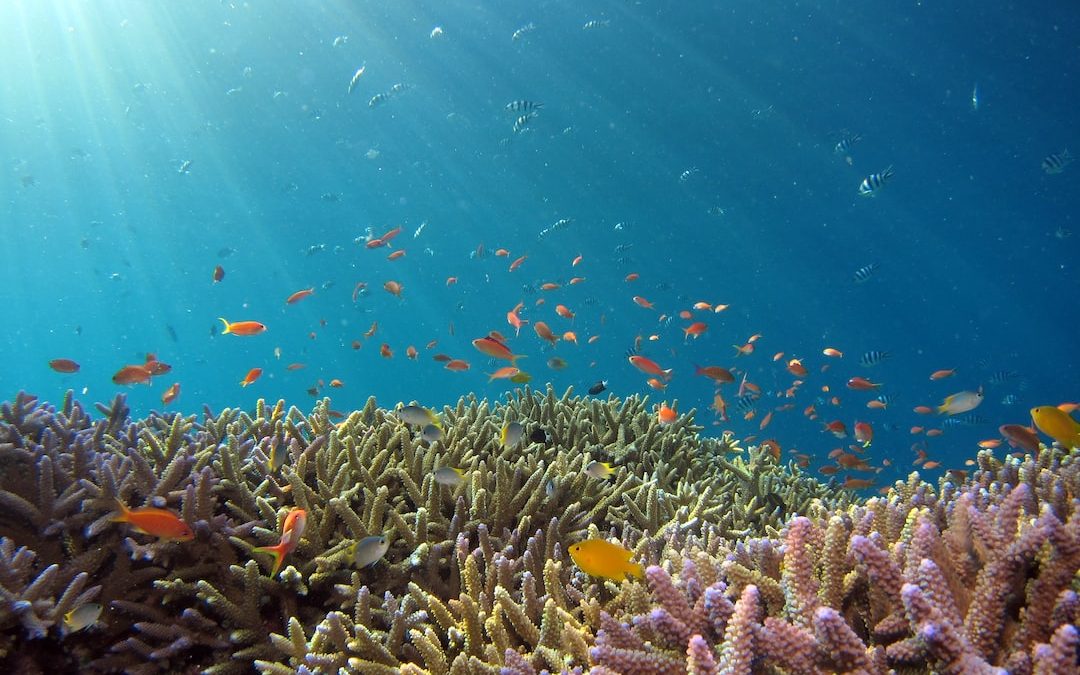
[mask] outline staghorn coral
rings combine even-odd
[[[0,623],[7,666],[28,655],[58,671],[346,672],[460,673],[753,671],[764,667],[761,654],[782,654],[773,666],[793,671],[946,668],[955,645],[990,663],[1023,657],[1037,673],[1066,658],[1076,634],[1058,627],[1075,620],[1079,602],[1066,592],[1075,555],[1076,459],[1048,452],[1021,462],[997,462],[987,454],[969,485],[931,487],[916,478],[896,485],[888,497],[859,505],[851,493],[818,482],[753,447],[743,452],[732,437],[702,438],[691,413],[665,429],[657,423],[644,398],[600,400],[524,389],[495,404],[469,396],[442,410],[445,436],[431,444],[373,400],[335,424],[324,399],[308,415],[281,402],[197,417],[157,413],[133,422],[121,397],[91,417],[69,395],[58,410],[23,394],[0,408],[0,502],[11,515],[0,522]],[[599,582],[576,570],[565,553],[567,544],[585,537],[615,537],[649,567],[647,582]],[[177,509],[197,534],[191,543],[160,542],[110,522],[116,499]],[[278,542],[282,515],[295,506],[308,511],[307,529],[277,578],[268,577],[269,561],[251,549]],[[95,598],[107,607],[100,627],[65,637],[57,650],[59,611]],[[1010,645],[999,654],[978,653],[987,639],[936,643],[965,616],[976,635],[995,627]],[[376,566],[355,570],[349,555],[350,544],[373,533],[388,536],[391,548]],[[547,439],[501,448],[498,431],[509,420]],[[608,482],[588,478],[582,469],[593,459],[613,462],[618,470]],[[453,487],[434,482],[435,468],[461,467],[467,480]],[[974,619],[1003,605],[1017,618],[1000,625]],[[992,592],[990,580],[1010,577],[1005,594]],[[1015,592],[1030,575],[1024,603]]]

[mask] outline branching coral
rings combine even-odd
[[[553,392],[521,391],[493,404],[469,396],[440,411],[445,435],[432,443],[373,399],[335,424],[324,400],[309,415],[280,403],[193,417],[157,413],[133,422],[121,397],[92,417],[69,396],[57,410],[23,394],[0,409],[0,504],[8,515],[0,525],[0,659],[32,658],[58,670],[154,672],[194,667],[206,672],[494,673],[567,672],[753,672],[769,665],[791,672],[880,671],[887,667],[948,670],[976,664],[1036,673],[1067,660],[1080,601],[1071,586],[1080,548],[1075,502],[1079,475],[1075,457],[1048,451],[1022,462],[997,462],[987,454],[969,484],[932,487],[914,477],[896,485],[887,497],[858,505],[850,493],[819,483],[755,447],[743,451],[732,437],[702,438],[690,414],[662,428],[642,398],[600,400]],[[576,569],[565,552],[573,541],[600,537],[617,539],[648,567],[646,582],[599,582]],[[197,534],[192,542],[160,541],[113,522],[117,498],[131,505],[173,508]],[[254,548],[277,543],[284,514],[297,506],[308,512],[304,535],[275,578]],[[64,612],[93,599],[107,607],[99,626],[62,638],[57,628]],[[371,535],[387,536],[390,550],[371,567],[355,568],[350,545]],[[498,432],[510,420],[523,424],[527,441],[503,448]],[[612,463],[617,471],[608,481],[590,477],[583,470],[593,459]],[[451,486],[435,481],[436,468],[461,468],[464,480]]]

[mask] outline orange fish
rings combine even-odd
[[[823,355],[835,358],[842,358],[843,354],[842,352],[834,348],[825,348],[823,351]]]
[[[282,527],[282,533],[278,544],[273,546],[253,548],[253,552],[268,553],[273,556],[274,561],[270,577],[276,576],[286,555],[292,552],[299,544],[306,525],[306,511],[301,508],[294,508],[287,514]]]
[[[707,311],[712,309],[712,305],[709,303],[703,301],[699,301],[694,303],[692,307],[695,310],[702,310]]]
[[[801,360],[797,359],[791,359],[787,365],[787,370],[793,375],[797,377],[805,377],[808,373],[806,368],[802,364]]]
[[[379,238],[368,240],[365,245],[367,249],[372,249],[384,246],[385,242]]]
[[[749,342],[741,346],[737,345],[732,345],[736,351],[736,356],[745,356],[754,353],[754,344]]]
[[[508,271],[512,272],[522,265],[527,259],[527,255],[523,255],[513,261],[510,265]]]
[[[845,438],[847,435],[846,425],[840,420],[836,420],[825,425],[825,430],[828,431],[838,438]]]
[[[217,283],[223,280],[225,275],[225,271],[221,265],[217,265],[214,269],[212,275],[213,283]]]
[[[393,353],[391,347],[386,343],[382,343],[380,347],[380,355],[384,358],[388,359],[393,357]]]
[[[718,366],[710,366],[702,367],[695,364],[695,375],[699,375],[707,377],[719,383],[729,383],[734,382],[735,378],[731,371],[725,368]]]
[[[509,251],[504,248],[499,248],[493,253],[497,257],[509,257]],[[482,257],[481,255],[476,257]]]
[[[291,363],[286,366],[287,371],[293,371],[300,370],[306,368],[306,364],[302,363]]]
[[[384,243],[388,243],[396,237],[403,229],[399,226],[393,228],[384,234],[380,238]]]
[[[516,364],[516,360],[524,356],[513,354],[507,345],[501,341],[489,335],[484,337],[475,339],[472,342],[473,346],[479,351],[491,357],[510,361],[512,366]]]
[[[654,309],[654,305],[642,296],[633,296],[633,301],[638,305],[644,308],[650,309]]]
[[[550,291],[555,290],[561,288],[560,284],[552,282],[547,282],[540,285],[540,290],[546,291]]]
[[[660,405],[657,414],[658,421],[661,426],[667,426],[673,423],[678,419],[678,415],[674,409],[670,407],[665,402]]]
[[[681,310],[678,315],[681,319],[688,320],[693,316],[692,312],[688,310]]]
[[[651,388],[660,391],[666,390],[667,384],[664,382],[656,378],[649,378],[646,382]]]
[[[366,282],[358,282],[354,287],[352,294],[352,302],[356,303],[359,296],[361,292],[365,290],[367,285]]]
[[[913,411],[919,414],[931,414],[934,412],[932,408],[924,405],[913,407]]]
[[[578,344],[577,336],[575,332],[571,331],[565,331],[562,336],[562,340],[566,342],[570,342],[576,345]]]
[[[866,403],[866,407],[872,409],[884,409],[888,406],[886,403],[880,400],[876,399],[872,399]]]
[[[773,411],[769,411],[762,419],[759,426],[759,430],[764,430],[770,423],[773,417]]]
[[[111,522],[130,523],[136,531],[158,537],[165,540],[188,541],[194,539],[194,534],[191,528],[174,511],[150,507],[145,507],[130,509],[121,501],[117,498],[116,502],[120,515],[112,518]]]
[[[571,320],[573,320],[576,314],[564,305],[558,304],[555,309],[556,313],[561,317]]]
[[[452,359],[446,362],[445,369],[457,372],[466,371],[470,369],[470,365],[467,361],[460,359]]]
[[[310,288],[299,290],[290,295],[286,300],[286,304],[294,304],[306,298],[314,293],[314,287],[310,287]]]
[[[344,386],[344,383],[339,379],[333,378],[335,379],[331,379],[327,386],[334,388],[340,388]]]
[[[582,262],[583,258],[583,256],[579,254],[573,259],[571,263],[572,267],[576,266]]]
[[[257,367],[249,370],[249,371],[240,383],[243,388],[255,382],[260,377],[262,373],[262,369]]]
[[[255,321],[242,321],[231,323],[219,316],[219,320],[223,323],[224,327],[222,334],[231,334],[239,336],[250,336],[257,335],[266,331],[267,327],[262,323]]]
[[[688,339],[692,336],[696,339],[702,334],[707,331],[708,327],[704,322],[694,322],[684,329],[684,341]]]
[[[489,382],[490,382],[496,379],[510,379],[522,371],[514,366],[506,366],[498,369],[493,373],[489,374]]]
[[[639,274],[635,272],[626,275],[624,279],[625,282],[631,282],[635,281],[639,278]]]
[[[146,360],[143,365],[150,372],[152,376],[158,376],[170,372],[172,368],[169,364],[159,361],[153,353],[146,354]]]
[[[955,373],[955,369],[949,369],[945,370],[938,370],[933,372],[930,376],[930,380],[937,380],[947,378],[953,376]]]
[[[865,479],[855,478],[851,476],[847,476],[842,486],[842,487],[850,489],[863,489],[871,487],[875,484],[872,479]]]
[[[112,380],[115,384],[128,385],[143,383],[149,384],[151,380],[152,374],[146,366],[142,365],[128,365],[123,367],[113,375]]]
[[[1002,443],[1001,439],[987,439],[978,442],[978,447],[985,449],[993,449],[999,447]]]
[[[539,321],[534,324],[534,330],[538,337],[548,342],[554,347],[557,342],[560,338],[553,333],[549,326],[544,321]]]
[[[929,437],[934,437],[942,435],[944,433],[942,429],[933,428],[935,429],[928,429],[925,434]]]
[[[80,365],[75,361],[68,359],[61,358],[51,360],[48,364],[50,368],[57,372],[67,374],[75,373],[80,369]]]
[[[396,297],[400,298],[403,290],[403,284],[393,280],[389,280],[384,283],[383,288]]]
[[[455,276],[449,276],[446,280],[446,286],[450,286],[457,283],[459,279]]]
[[[587,279],[584,277],[573,277],[568,281],[569,285],[575,285],[583,282]]]
[[[847,387],[854,390],[870,390],[879,388],[883,385],[879,383],[874,383],[863,377],[851,377],[847,383]]]
[[[644,373],[661,377],[666,381],[671,379],[672,369],[662,369],[657,363],[646,357],[636,354],[631,354],[628,358],[629,362]]]
[[[403,248],[398,250],[394,251],[387,256],[387,260],[390,261],[396,260],[406,255],[406,252]]]
[[[161,399],[163,406],[167,406],[168,405],[177,398],[180,392],[180,383],[175,383],[163,392]]]
[[[941,466],[940,462],[936,461],[927,461],[922,465],[924,469],[932,470]]]
[[[374,320],[370,327],[363,335],[364,338],[370,338],[376,334],[378,327],[378,322]]]
[[[508,324],[514,327],[517,335],[519,335],[521,326],[529,322],[528,321],[520,318],[517,313],[519,311],[524,307],[524,302],[519,302],[513,309],[507,312],[506,317]]]
[[[406,355],[408,359],[415,360],[418,356],[418,352],[416,348],[412,345],[408,345],[406,351]]]

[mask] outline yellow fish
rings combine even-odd
[[[597,479],[605,479],[614,474],[615,468],[609,463],[596,461],[592,461],[585,469],[585,472],[589,477]]]
[[[611,543],[605,540],[597,539],[583,541],[570,546],[569,553],[575,564],[582,570],[590,575],[611,579],[615,581],[623,581],[629,575],[640,580],[644,577],[642,565],[629,561],[633,553],[620,545]]]
[[[1068,414],[1058,408],[1051,406],[1041,406],[1031,409],[1031,415],[1036,427],[1045,434],[1053,438],[1067,448],[1080,448],[1080,424]]]

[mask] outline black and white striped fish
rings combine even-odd
[[[513,41],[518,41],[522,39],[525,35],[537,29],[534,23],[530,22],[514,31],[512,38]]]
[[[507,104],[504,109],[508,111],[517,112],[529,112],[543,107],[543,103],[526,100],[515,100]]]
[[[1074,156],[1066,149],[1058,153],[1053,153],[1045,157],[1041,162],[1041,166],[1045,173],[1049,175],[1058,174],[1062,173],[1066,167],[1074,161]]]
[[[1002,384],[1015,379],[1020,376],[1017,372],[1008,370],[1000,370],[992,373],[988,379],[990,384]]]
[[[838,155],[845,155],[849,154],[856,143],[862,140],[861,135],[845,133],[837,142],[834,147],[834,153]]]
[[[871,174],[862,180],[858,190],[859,195],[864,196],[872,196],[883,187],[893,174],[892,165],[881,172]]]
[[[889,352],[877,350],[872,350],[865,353],[860,357],[859,362],[860,366],[869,367],[874,366],[891,357]]]
[[[856,270],[853,276],[853,280],[857,283],[862,283],[870,279],[878,268],[877,263],[871,263]]]
[[[534,112],[529,112],[520,116],[516,119],[512,128],[513,133],[517,134],[520,133],[527,128],[532,119],[533,119],[538,115]]]

